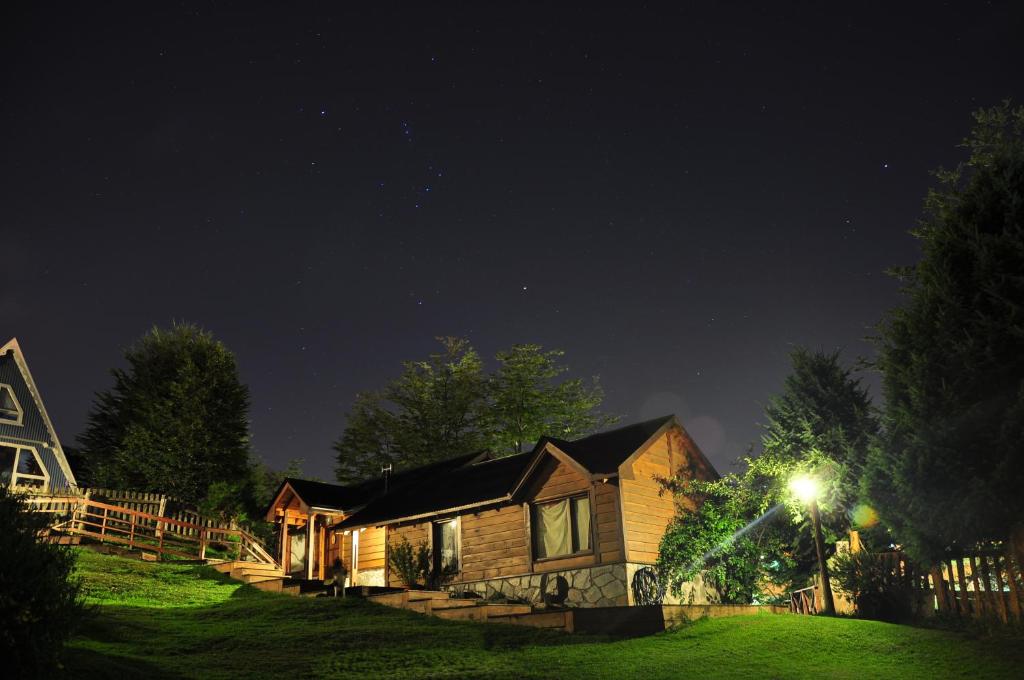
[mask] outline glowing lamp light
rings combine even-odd
[[[803,502],[808,503],[817,498],[819,492],[818,483],[813,477],[797,477],[791,481],[789,486],[792,492]]]

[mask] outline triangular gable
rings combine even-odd
[[[69,485],[77,486],[76,480],[69,466],[61,444],[41,397],[38,389],[25,360],[24,355],[16,338],[13,338],[0,348],[0,357],[10,353],[13,357],[23,380],[30,394],[51,441],[54,455]],[[24,409],[27,404],[19,404]]]
[[[546,457],[550,456],[572,468],[588,479],[594,476],[592,472],[559,448],[555,443],[546,437],[542,437],[536,445],[531,459],[510,491],[509,495],[513,497],[519,493],[528,481],[537,471]]]
[[[273,522],[276,518],[276,508],[280,506],[286,497],[290,506],[292,498],[298,499],[300,505],[299,510],[305,513],[309,513],[309,507],[295,490],[286,478],[279,486],[277,492],[275,493],[272,501],[269,505],[265,514],[265,520]]]
[[[717,471],[681,425],[678,419],[673,415],[600,433],[571,442],[564,442],[546,436],[540,439],[534,449],[532,458],[513,488],[512,495],[517,495],[540,466],[546,456],[550,456],[572,467],[585,477],[595,480],[617,476],[630,469],[631,464],[672,428],[678,428],[687,442],[692,446],[692,450],[717,477]],[[607,448],[607,437],[638,430],[639,435],[645,437],[641,442],[628,444],[621,453],[621,459],[615,464],[614,469],[604,469],[592,470],[565,449],[590,440],[605,438],[604,448]]]
[[[674,414],[645,441],[622,462],[619,467],[619,473],[629,470],[632,463],[651,447],[660,438],[673,427],[678,427],[681,431],[683,428]]]

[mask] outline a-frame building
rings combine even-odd
[[[12,339],[0,347],[0,484],[13,488],[35,492],[56,492],[77,484],[17,340]]]

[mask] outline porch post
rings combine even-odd
[[[281,565],[285,574],[287,574],[289,569],[288,560],[288,528],[287,511],[285,511],[282,517],[281,529],[280,534],[281,538],[280,553]]]
[[[316,514],[310,513],[307,523],[306,560],[306,580],[313,580],[314,541],[315,537],[314,527],[316,518]]]

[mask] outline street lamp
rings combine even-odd
[[[812,520],[814,537],[819,569],[819,574],[822,585],[822,597],[825,615],[835,615],[835,606],[825,557],[824,546],[817,500],[819,488],[817,481],[811,477],[800,477],[793,479],[790,483],[790,488],[799,499],[809,505]]]

